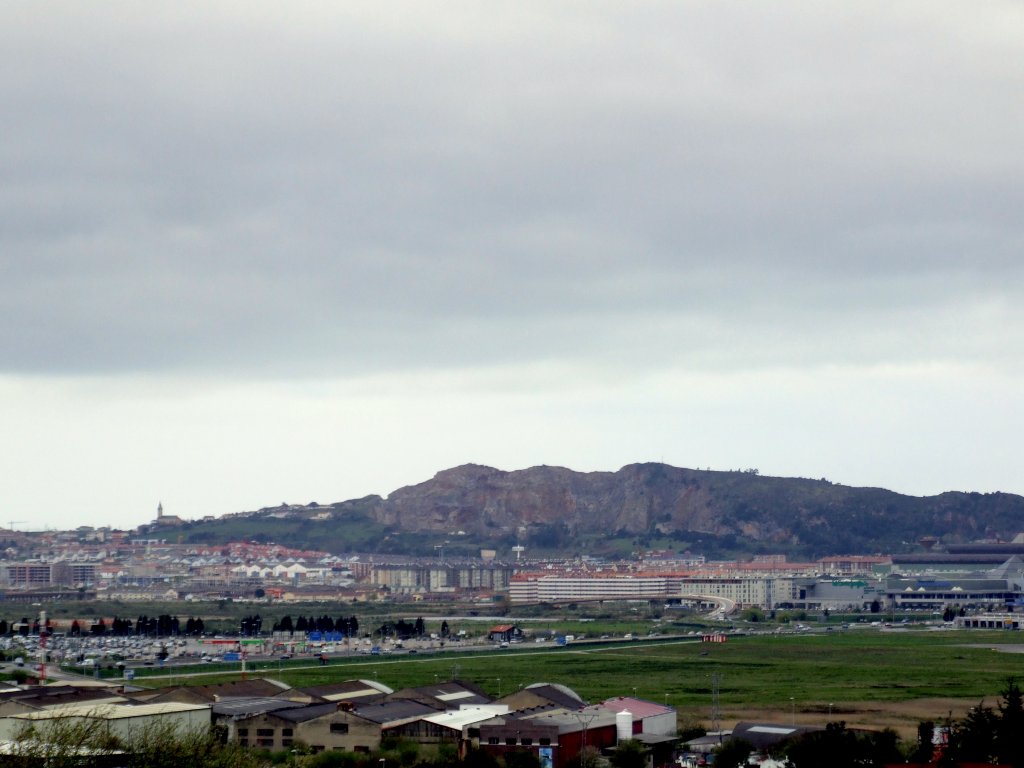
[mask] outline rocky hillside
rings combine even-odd
[[[1011,537],[1024,528],[1024,497],[1008,494],[946,493],[931,497],[911,497],[881,489],[848,487],[821,480],[762,477],[752,471],[721,472],[685,469],[654,463],[628,465],[616,472],[579,473],[565,468],[544,466],[509,472],[471,464],[442,471],[425,483],[399,489],[372,506],[374,519],[393,529],[440,534],[462,533],[482,538],[530,540],[538,530],[549,536],[561,529],[568,540],[596,534],[638,537],[656,537],[692,541],[705,536],[753,550],[799,552],[807,555],[846,552],[903,551],[914,547],[921,536],[932,535],[950,541]]]
[[[474,464],[444,470],[428,481],[394,491],[386,499],[376,496],[333,504],[265,509],[239,520],[185,526],[185,539],[208,542],[239,535],[340,551],[367,551],[433,554],[442,545],[449,554],[475,554],[482,547],[494,547],[506,557],[514,544],[523,544],[533,552],[612,554],[641,546],[689,550],[713,556],[776,552],[804,558],[841,553],[904,552],[914,550],[922,536],[933,536],[948,544],[983,539],[1010,539],[1024,528],[1024,497],[1010,494],[948,493],[930,497],[912,497],[881,489],[848,487],[821,480],[763,477],[752,471],[703,471],[651,463],[629,465],[615,472],[580,473],[564,468],[543,466],[508,472]]]

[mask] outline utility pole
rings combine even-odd
[[[45,610],[40,612],[40,631],[39,635],[40,651],[40,683],[45,686],[47,677],[46,672],[46,658],[47,620],[47,616]]]
[[[587,756],[586,752],[587,746],[587,729],[589,725],[597,716],[597,712],[589,712],[581,711],[573,714],[580,723],[582,727],[580,758],[580,763],[582,768],[586,768],[586,764]]]
[[[720,674],[716,672],[711,674],[712,693],[711,728],[713,732],[718,732],[721,743],[721,734],[720,721],[721,717],[720,702]]]

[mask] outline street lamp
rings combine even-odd
[[[832,715],[833,704],[831,701],[828,705],[828,716],[830,721],[831,721]]]
[[[791,708],[791,725],[795,728],[795,698],[790,696]]]

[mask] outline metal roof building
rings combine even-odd
[[[123,737],[130,736],[133,730],[143,728],[156,722],[171,723],[174,727],[183,731],[210,726],[211,720],[211,709],[209,705],[201,705],[164,702],[166,703],[133,705],[125,704],[86,704],[32,712],[19,713],[0,718],[0,739],[11,739],[28,723],[45,730],[47,722],[70,719],[94,722],[97,727],[105,727],[112,736]]]

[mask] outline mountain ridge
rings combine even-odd
[[[768,477],[752,469],[724,471],[680,468],[661,463],[631,463],[615,471],[581,472],[564,467],[543,465],[508,471],[478,464],[466,464],[441,470],[428,480],[394,490],[385,497],[375,495],[328,505],[330,522],[343,526],[360,520],[367,526],[362,544],[428,554],[446,537],[458,537],[458,541],[444,541],[451,551],[487,546],[503,552],[520,543],[534,550],[600,554],[611,541],[638,547],[651,546],[724,554],[778,552],[802,557],[912,551],[922,537],[932,536],[949,543],[986,539],[1009,540],[1024,527],[1024,497],[1013,494],[950,491],[932,496],[911,496],[880,488],[846,486],[821,479]],[[280,507],[261,510],[259,514],[280,514]]]

